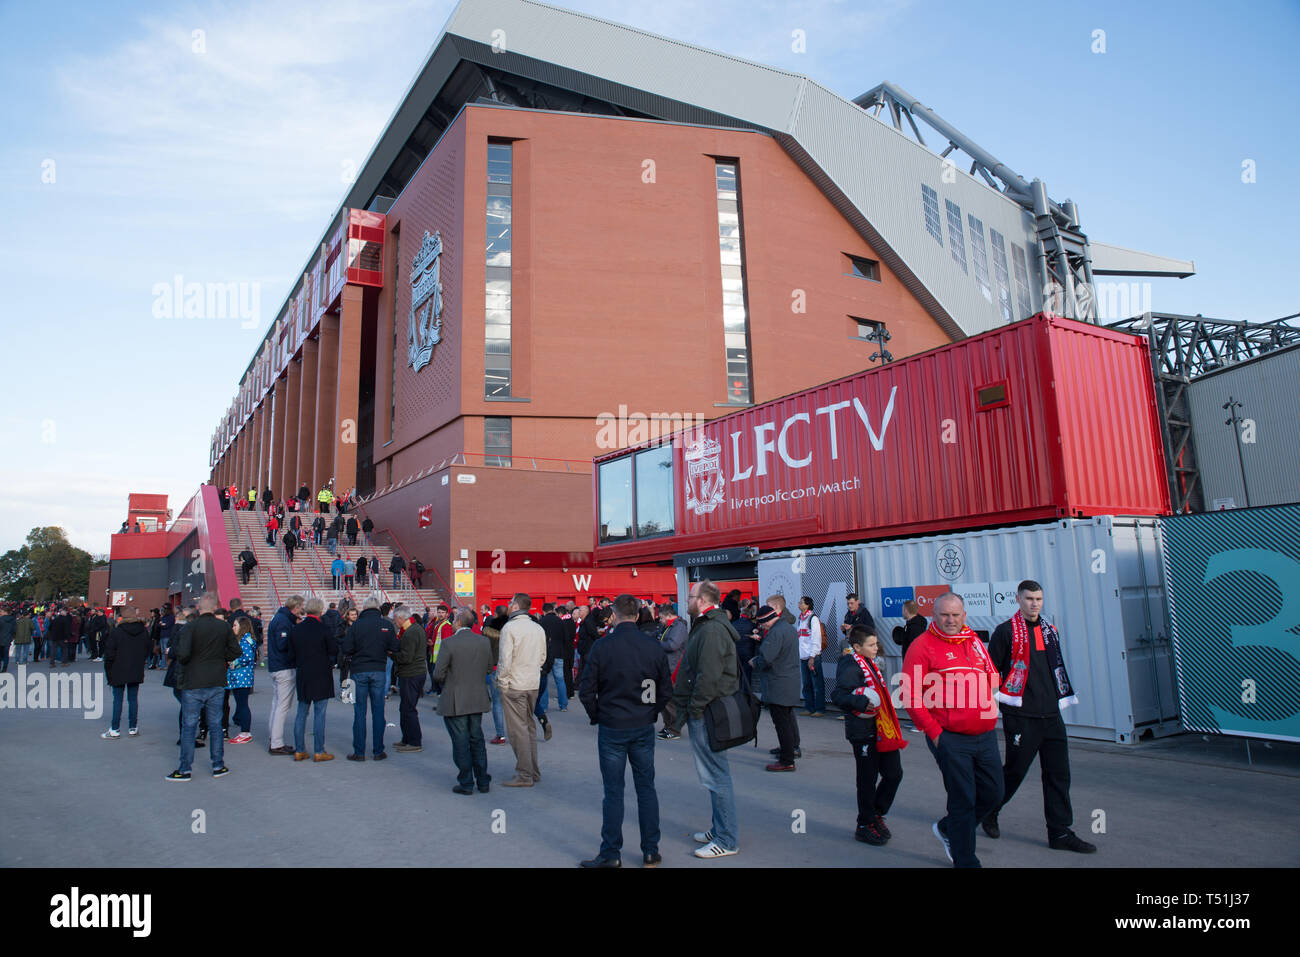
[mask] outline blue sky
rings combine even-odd
[[[124,516],[128,491],[167,492],[178,510],[207,475],[209,438],[257,344],[345,192],[345,171],[361,164],[455,6],[450,0],[180,3],[0,3],[0,185],[8,221],[0,237],[0,316],[9,389],[0,410],[0,550],[17,546],[32,525],[63,525],[76,545],[101,553]],[[1042,178],[1054,199],[1074,198],[1090,238],[1196,261],[1197,277],[1152,282],[1153,309],[1258,321],[1300,311],[1292,283],[1300,189],[1297,176],[1300,6],[1295,3],[1089,3],[839,2],[574,0],[568,7],[806,75],[850,98],[887,79],[905,88],[1026,178]],[[157,318],[154,289],[179,274],[187,281],[256,284],[261,320]],[[1094,30],[1105,30],[1106,53],[1092,53]],[[1244,160],[1254,160],[1257,182],[1242,183]],[[806,53],[791,49],[795,29],[806,35]]]

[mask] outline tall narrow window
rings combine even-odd
[[[488,143],[487,165],[485,347],[485,399],[511,398],[511,303],[512,146],[508,143]]]
[[[726,374],[726,394],[728,403],[747,404],[752,403],[752,380],[750,358],[747,303],[744,278],[742,232],[737,163],[718,161],[715,165],[723,303]]]
[[[968,272],[962,221],[960,208],[951,201],[945,199],[950,247],[952,257],[958,264],[964,273]]]
[[[1004,321],[1009,322],[1015,320],[1011,304],[1010,283],[1004,238],[997,230],[990,229],[990,236],[994,266],[994,272],[997,285],[999,305]]]
[[[485,417],[485,435],[484,440],[485,466],[511,467],[512,423],[509,417]]]
[[[937,192],[927,185],[922,184],[924,218],[927,231],[932,235],[941,246],[943,245],[942,232]]]
[[[975,269],[975,276],[981,293],[988,302],[993,302],[989,282],[987,253],[985,243],[982,221],[969,214],[967,220],[971,236],[972,253]]]
[[[1032,305],[1029,291],[1027,265],[1025,254],[1020,245],[1013,243],[1011,246],[1014,268],[1018,302],[1020,313],[1019,318],[1024,319],[1032,314]]]
[[[390,414],[388,426],[388,441],[392,441],[394,437],[396,402],[396,378],[399,365],[399,350],[397,290],[401,288],[400,259],[400,229],[395,229],[392,234],[394,273],[392,303],[392,374],[390,380]]]

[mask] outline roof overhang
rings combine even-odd
[[[1090,240],[1093,274],[1098,275],[1186,278],[1195,274],[1194,262],[1175,259]]]

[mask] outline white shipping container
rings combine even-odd
[[[893,627],[904,624],[899,607],[907,589],[920,590],[922,613],[930,617],[930,603],[939,591],[952,590],[964,595],[970,628],[988,635],[1016,611],[1015,588],[1022,579],[1035,579],[1045,587],[1044,617],[1060,629],[1066,666],[1080,702],[1062,712],[1071,736],[1127,743],[1147,731],[1157,735],[1180,732],[1160,549],[1160,529],[1155,519],[1107,516],[1026,526],[762,555],[759,565],[760,593],[765,597],[775,589],[800,592],[810,584],[798,571],[819,556],[853,554],[852,570],[837,576],[854,580],[828,583],[824,574],[817,575],[815,600],[831,634],[838,635],[844,609],[841,596],[855,590],[878,623],[889,672],[901,669],[901,652],[892,640]],[[828,651],[823,664],[828,682],[833,680],[836,651]],[[833,567],[847,568],[850,563],[838,560]]]

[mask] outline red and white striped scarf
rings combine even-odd
[[[863,673],[866,684],[854,690],[854,694],[864,696],[868,689],[875,691],[881,703],[877,707],[864,712],[853,712],[857,717],[865,719],[875,718],[876,724],[877,750],[883,752],[898,750],[906,747],[908,742],[903,740],[897,715],[882,675],[878,672],[873,663],[855,651],[850,651],[856,663]]]

